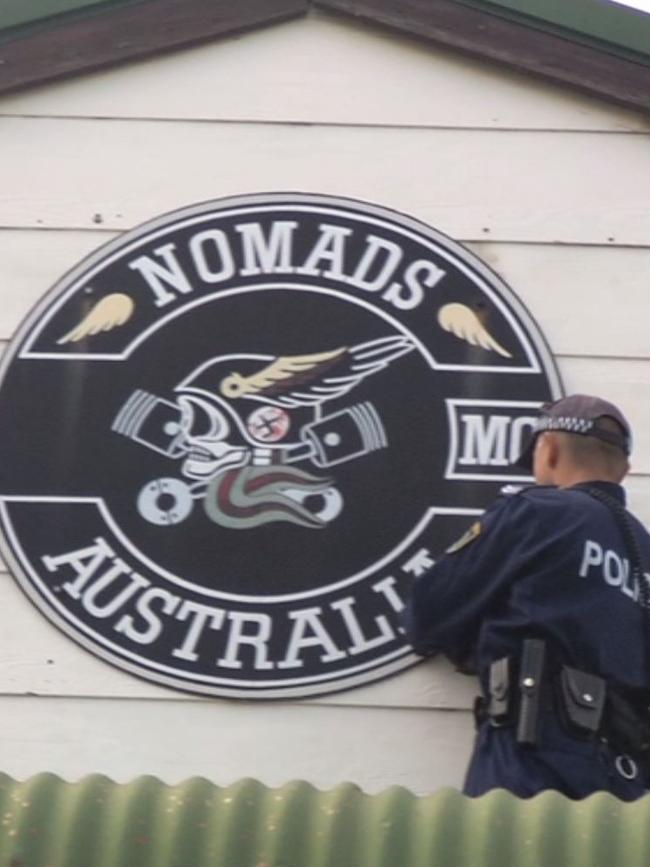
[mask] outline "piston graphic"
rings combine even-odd
[[[185,452],[178,444],[179,439],[181,412],[177,404],[165,400],[140,389],[136,389],[117,415],[112,426],[112,430],[170,458],[178,458]]]
[[[286,460],[291,462],[308,457],[319,467],[328,468],[357,458],[386,447],[388,443],[384,427],[373,404],[367,401],[344,409],[304,426],[299,433],[304,446],[288,453]],[[305,446],[310,450],[306,454]]]

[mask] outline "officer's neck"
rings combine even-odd
[[[615,484],[619,484],[623,481],[618,475],[614,477],[610,474],[603,472],[597,472],[593,470],[573,468],[559,469],[554,474],[553,484],[561,488],[566,488],[580,484],[600,482],[607,482]]]

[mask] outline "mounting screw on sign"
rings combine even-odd
[[[170,525],[182,523],[190,514],[194,505],[189,486],[180,480],[173,478],[161,478],[152,481],[141,489],[137,502],[138,511],[149,522],[158,525]]]

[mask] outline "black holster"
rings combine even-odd
[[[495,726],[511,723],[513,719],[514,705],[511,692],[512,675],[511,670],[511,661],[509,657],[504,657],[492,663],[489,670],[489,697],[487,705],[487,715]]]

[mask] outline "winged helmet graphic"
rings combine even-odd
[[[219,393],[227,399],[246,398],[285,408],[304,406],[314,406],[328,400],[344,396],[364,379],[383,370],[394,360],[414,349],[414,344],[405,336],[395,335],[370,341],[351,347],[341,347],[323,352],[304,355],[279,356],[246,376],[235,369],[222,379],[219,386]]]

